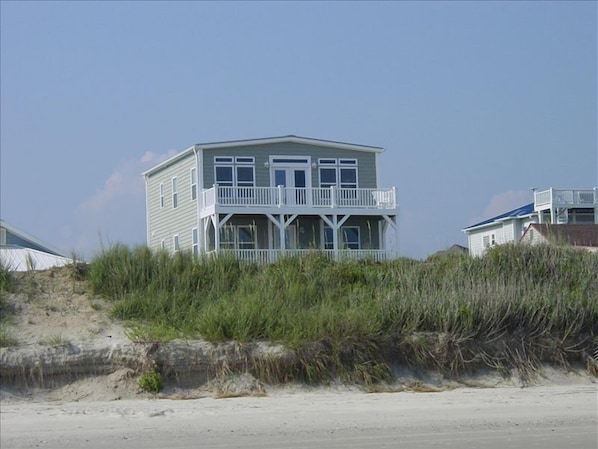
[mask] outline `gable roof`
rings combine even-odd
[[[384,148],[380,147],[328,140],[311,138],[292,135],[280,136],[263,138],[201,143],[196,144],[148,170],[143,173],[145,176],[149,176],[162,168],[170,165],[178,160],[187,156],[194,151],[206,149],[224,149],[233,147],[261,145],[279,143],[296,143],[300,144],[322,146],[356,151],[380,153],[384,151]]]
[[[7,232],[28,243],[34,248],[53,255],[64,257],[68,257],[68,255],[59,249],[12,225],[1,219],[0,220],[0,228],[4,228]],[[29,246],[17,245],[10,245],[14,248],[20,248],[27,247]],[[9,245],[2,245],[7,248]]]
[[[532,223],[526,230],[522,239],[532,229],[539,233],[550,242],[563,243],[574,246],[593,247],[598,247],[598,224],[542,224]]]
[[[470,226],[464,229],[464,231],[471,230],[478,227],[482,227],[493,223],[511,218],[523,217],[532,214],[534,211],[534,203],[530,203],[510,211],[494,217],[487,219],[483,221]]]

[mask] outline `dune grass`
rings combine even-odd
[[[13,280],[10,271],[10,267],[0,261],[0,348],[12,346],[16,346],[18,343],[17,339],[13,336],[9,328],[10,323],[14,314],[14,308],[8,303],[6,294],[13,290]]]
[[[480,259],[458,254],[434,256],[422,261],[402,258],[382,263],[368,261],[332,262],[318,255],[283,259],[271,265],[257,266],[228,258],[198,259],[185,252],[171,256],[142,247],[114,245],[92,260],[87,277],[93,291],[115,301],[113,315],[130,323],[136,337],[150,339],[201,338],[213,341],[235,340],[240,342],[263,341],[278,342],[296,350],[302,363],[291,377],[316,379],[342,373],[366,383],[389,378],[393,362],[440,370],[447,374],[458,374],[471,369],[490,366],[508,372],[511,368],[532,372],[535,366],[548,362],[568,365],[575,361],[584,361],[598,346],[598,255],[563,247],[507,245],[494,248]]]

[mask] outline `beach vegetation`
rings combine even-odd
[[[138,380],[138,385],[141,390],[145,392],[153,393],[157,393],[161,391],[163,387],[162,378],[159,372],[155,369],[151,369],[141,375]]]
[[[316,253],[302,257],[289,257],[268,265],[260,266],[226,257],[194,257],[191,253],[181,252],[172,255],[140,246],[131,248],[117,243],[104,250],[92,260],[86,273],[91,291],[113,301],[112,315],[129,323],[135,338],[145,340],[181,338],[200,338],[214,342],[233,341],[244,343],[267,341],[282,344],[296,352],[297,359],[291,362],[266,360],[255,361],[254,369],[258,375],[281,380],[300,380],[314,382],[335,378],[367,384],[387,380],[392,374],[393,363],[400,362],[418,368],[435,369],[450,377],[485,366],[507,373],[517,369],[522,376],[532,376],[536,367],[546,362],[566,366],[578,362],[584,365],[598,346],[598,254],[560,246],[503,245],[492,248],[481,258],[447,253],[420,260],[401,258],[384,262],[364,261],[331,261]]]

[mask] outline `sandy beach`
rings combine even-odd
[[[370,394],[353,391],[322,389],[298,392],[285,389],[270,392],[267,397],[251,397],[222,399],[206,398],[191,400],[143,400],[55,402],[24,402],[8,400],[3,403],[0,416],[1,430],[0,442],[3,449],[22,448],[148,448],[353,448],[385,447],[402,448],[542,448],[549,449],[580,448],[597,448],[597,427],[598,389],[594,383],[528,387],[464,388],[432,393],[403,392]]]

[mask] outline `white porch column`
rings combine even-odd
[[[285,218],[284,220],[284,215],[280,215],[279,219],[280,221],[279,231],[280,245],[280,249],[282,250],[286,250],[286,246],[285,231],[286,227],[284,226]]]
[[[220,227],[218,223],[219,219],[217,215],[212,215],[211,218],[215,231],[214,232],[214,249],[216,253],[218,253],[220,249]]]
[[[338,217],[336,214],[332,216],[332,220],[333,240],[333,247],[334,261],[338,260]]]
[[[271,214],[265,214],[268,219],[278,228],[280,239],[280,249],[285,251],[286,245],[285,232],[288,226],[297,218],[298,214],[292,214],[289,218],[285,220],[285,215],[283,214],[279,215],[278,218]]]
[[[199,253],[202,254],[206,252],[207,252],[207,246],[205,240],[205,234],[206,236],[205,227],[205,219],[201,218],[199,220],[198,232],[199,234],[198,236],[199,242]]]

